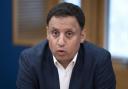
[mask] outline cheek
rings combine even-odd
[[[52,39],[50,39],[49,42],[49,46],[52,52],[53,51],[54,51],[56,47],[56,41]]]
[[[72,46],[78,46],[79,45],[81,41],[80,37],[75,37],[75,38],[71,40],[70,44],[72,44]]]
[[[69,42],[68,47],[69,50],[70,48],[70,51],[77,51],[79,48],[80,44],[80,40],[77,40]]]

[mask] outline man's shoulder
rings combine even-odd
[[[26,49],[21,52],[24,53],[33,54],[37,54],[41,55],[43,51],[44,49],[45,51],[45,49],[48,45],[48,41],[46,40],[44,40],[42,41],[36,45],[32,47]]]
[[[84,47],[85,51],[90,53],[97,54],[105,53],[109,53],[109,51],[103,48],[98,46],[95,44],[88,41],[85,41],[83,45],[84,45]]]
[[[108,61],[112,60],[111,59],[111,55],[110,52],[105,49],[98,46],[90,42],[86,41],[83,45],[84,53],[84,58],[86,61],[84,62],[88,61],[89,64],[96,64],[100,65],[105,62]]]
[[[41,41],[39,44],[38,44],[30,48],[28,48],[22,51],[20,56],[21,56],[22,59],[29,61],[34,63],[35,62],[41,61],[41,59],[43,55],[45,52],[45,51],[48,47],[48,41],[46,40]]]
[[[99,47],[96,45],[90,42],[87,41],[85,42],[83,48],[84,46],[84,51],[86,52],[84,52],[87,57],[92,59],[93,60],[99,61],[102,60],[102,61],[107,60],[104,58],[109,57],[111,57],[111,55],[109,51],[103,48]]]

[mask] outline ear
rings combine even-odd
[[[86,39],[86,29],[83,29],[81,32],[81,38],[80,42],[83,43]]]

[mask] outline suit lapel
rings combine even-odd
[[[82,82],[82,77],[84,76],[82,76],[84,72],[83,69],[84,63],[83,65],[84,61],[84,51],[82,47],[81,47],[78,53],[78,55],[76,63],[73,69],[71,78],[70,82],[69,89],[81,89],[83,83]]]
[[[44,64],[43,68],[44,66],[43,70],[44,74],[43,72],[44,76],[44,77],[45,81],[44,79],[45,83],[46,89],[60,89],[59,82],[59,78],[57,69],[54,64],[52,55],[50,50],[49,49],[48,47],[47,51],[46,51],[44,56],[45,60],[43,66]]]

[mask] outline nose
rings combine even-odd
[[[61,47],[65,46],[66,40],[65,42],[65,38],[63,34],[61,34],[58,38],[58,46]]]

